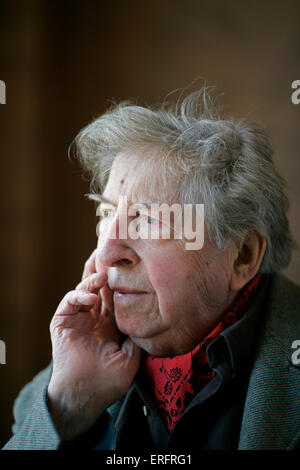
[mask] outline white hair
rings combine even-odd
[[[272,157],[273,151],[269,137],[261,125],[248,119],[238,120],[219,116],[207,89],[204,88],[189,95],[174,105],[163,104],[156,107],[145,107],[129,102],[116,103],[106,112],[80,131],[74,141],[77,155],[84,167],[91,174],[91,185],[94,192],[101,192],[105,186],[114,158],[122,152],[145,152],[151,150],[156,162],[161,164],[161,177],[175,176],[179,186],[180,203],[205,203],[205,221],[209,237],[220,248],[224,248],[231,239],[244,239],[253,229],[267,238],[267,247],[259,272],[276,272],[289,265],[293,243],[286,214],[289,206],[284,180],[276,170]]]

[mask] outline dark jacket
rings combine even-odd
[[[271,275],[269,289],[259,308],[260,312],[259,327],[255,333],[256,341],[243,404],[239,434],[236,448],[240,450],[269,450],[300,449],[300,366],[292,357],[294,350],[291,345],[300,338],[300,288],[281,274]],[[45,397],[47,388],[51,375],[51,364],[22,389],[14,404],[14,415],[13,436],[3,449],[58,449],[64,446],[54,426],[48,411]],[[119,431],[113,427],[118,423],[118,415],[122,400],[108,409],[90,432],[76,440],[76,447],[103,449],[115,449],[115,434]],[[135,393],[135,383],[128,393]],[[130,419],[130,413],[122,414]]]

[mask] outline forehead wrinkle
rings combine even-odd
[[[107,184],[104,190],[104,194],[115,200],[122,196],[126,196],[128,204],[134,204],[136,203],[148,205],[155,203],[161,204],[164,203],[172,204],[178,198],[177,195],[176,181],[172,179],[166,188],[163,182],[158,169],[155,164],[155,160],[144,155],[132,154],[119,154],[115,159],[112,166]],[[158,194],[162,200],[158,201]]]

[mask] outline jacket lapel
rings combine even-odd
[[[266,310],[266,319],[257,350],[257,354],[251,374],[243,415],[238,450],[256,450],[289,449],[294,447],[295,443],[299,438],[300,394],[300,371],[298,367],[292,364],[291,357],[292,353],[291,344],[298,337],[297,328],[299,321],[299,288],[281,276],[276,276]]]

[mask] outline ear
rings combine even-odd
[[[261,264],[266,249],[267,243],[266,238],[255,231],[251,231],[246,239],[237,241],[235,245],[236,249],[233,259],[232,275],[230,281],[230,288],[234,291],[238,291],[246,285],[257,273]]]

